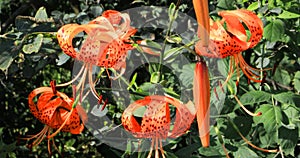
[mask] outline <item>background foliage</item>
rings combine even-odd
[[[239,87],[229,83],[226,99],[221,114],[216,119],[216,123],[211,126],[211,148],[202,148],[198,138],[196,122],[192,125],[189,133],[177,139],[165,147],[168,157],[225,157],[222,147],[223,142],[231,157],[299,157],[300,115],[300,33],[300,5],[298,0],[263,0],[259,1],[243,0],[212,0],[210,4],[211,16],[216,17],[217,10],[244,8],[251,10],[257,13],[264,23],[264,36],[260,44],[253,49],[243,53],[247,62],[258,68],[273,68],[266,72],[266,81],[262,85],[257,83],[249,83],[245,77],[241,78]],[[67,23],[84,23],[100,15],[103,10],[112,9],[121,11],[129,8],[146,5],[156,5],[168,7],[174,1],[168,0],[153,1],[147,0],[105,0],[101,1],[87,0],[73,0],[69,1],[57,0],[42,0],[38,1],[30,0],[0,0],[1,29],[0,42],[0,147],[0,157],[47,157],[47,144],[45,140],[37,147],[30,149],[26,148],[26,141],[18,139],[26,135],[37,134],[44,126],[36,120],[29,111],[27,103],[27,96],[35,88],[42,86],[48,86],[50,81],[54,79],[61,83],[67,81],[71,78],[71,72],[74,61],[62,53],[55,36],[55,32],[63,25]],[[121,151],[112,148],[104,144],[100,144],[86,129],[81,135],[72,135],[65,133],[60,133],[55,140],[58,147],[65,157],[131,157],[144,156],[146,155]],[[145,72],[142,67],[136,80],[137,90],[144,92],[149,91],[149,84],[155,75],[154,71]],[[263,112],[262,116],[253,118],[244,113],[230,95],[237,94],[243,104],[252,111]],[[247,139],[257,146],[271,149],[277,148],[281,151],[277,153],[267,153],[259,151],[247,145],[237,132],[238,129]],[[195,17],[191,1],[181,1],[180,11]],[[118,103],[108,102],[112,105],[109,110],[113,118],[117,119],[121,116],[112,113],[120,114],[122,110]],[[169,83],[164,84],[166,89],[172,87],[175,92],[179,93],[181,89],[176,89],[176,80],[170,72]],[[193,74],[189,66],[180,69],[180,75],[184,80]],[[58,153],[54,150],[53,157],[59,157]],[[187,93],[191,86],[186,82]],[[65,92],[71,94],[71,89],[65,89]],[[104,84],[110,83],[104,80]]]

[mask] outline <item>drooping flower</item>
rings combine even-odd
[[[112,10],[108,10],[104,12],[103,11],[103,15],[91,21],[87,24],[80,25],[78,24],[68,24],[63,26],[59,29],[57,33],[57,37],[60,46],[63,51],[68,55],[73,58],[83,62],[83,65],[79,72],[74,79],[67,83],[56,85],[59,86],[64,86],[72,83],[76,80],[81,76],[81,79],[77,85],[77,89],[82,88],[82,92],[84,87],[86,76],[88,76],[88,81],[90,89],[93,95],[99,100],[101,100],[101,96],[97,94],[97,92],[95,89],[95,82],[92,77],[92,66],[98,66],[106,68],[112,68],[116,70],[121,70],[121,75],[125,70],[126,64],[125,62],[127,51],[133,48],[129,41],[130,36],[134,34],[137,30],[130,26],[130,19],[128,14],[122,13]],[[76,51],[73,46],[72,41],[75,36],[80,32],[84,32],[87,34],[87,38],[81,46],[80,51]]]
[[[122,124],[125,129],[133,134],[136,138],[148,138],[152,139],[151,148],[147,158],[150,158],[152,155],[152,151],[155,145],[155,157],[158,158],[159,156],[158,148],[160,148],[161,153],[164,158],[164,152],[162,146],[162,140],[168,138],[176,138],[181,135],[185,133],[189,128],[195,116],[196,111],[192,102],[188,102],[186,105],[177,100],[166,96],[152,95],[136,101],[128,106],[123,113],[122,118]],[[134,113],[137,109],[142,107],[146,107],[145,111],[142,118],[141,123],[138,123],[134,115]],[[170,105],[173,105],[176,109],[176,114],[174,123],[171,121],[170,110]],[[170,128],[172,123],[173,127],[171,130]]]
[[[30,111],[39,121],[45,125],[41,132],[28,138],[22,138],[27,140],[34,139],[33,143],[28,146],[30,147],[35,146],[41,143],[42,140],[46,137],[48,140],[48,152],[51,153],[50,145],[50,141],[57,133],[61,131],[65,132],[69,132],[73,134],[80,134],[84,128],[84,124],[87,120],[87,115],[84,110],[79,104],[77,106],[73,98],[70,98],[65,94],[56,90],[55,87],[40,87],[35,89],[29,94],[28,98],[28,102]],[[52,131],[57,130],[54,132]]]
[[[218,14],[223,18],[219,21],[214,21],[210,18],[210,30],[209,41],[208,46],[204,45],[200,42],[197,43],[195,48],[198,55],[216,58],[223,58],[230,57],[230,66],[228,76],[225,83],[230,79],[234,72],[234,66],[236,67],[237,75],[237,85],[239,81],[239,74],[240,68],[246,76],[251,80],[257,82],[262,82],[259,75],[262,70],[253,68],[247,64],[243,57],[241,52],[253,47],[259,42],[262,37],[263,33],[263,24],[259,17],[251,11],[243,9],[237,9],[239,10],[224,11],[220,11]],[[247,36],[247,30],[251,33],[250,37]],[[197,10],[196,10],[196,12],[202,12]]]
[[[209,132],[210,124],[210,111],[209,107],[210,103],[210,87],[209,74],[208,69],[205,62],[204,61],[200,61],[196,63],[196,64],[194,72],[194,78],[193,93],[195,105],[197,113],[197,117],[198,129],[201,142],[203,147],[207,147],[209,146],[210,138]]]

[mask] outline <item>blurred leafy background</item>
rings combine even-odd
[[[216,118],[216,123],[211,126],[211,147],[203,149],[196,133],[197,129],[196,122],[192,125],[189,133],[175,140],[164,148],[167,152],[167,157],[225,157],[222,147],[223,142],[231,157],[298,157],[300,150],[299,131],[300,123],[300,33],[300,4],[299,0],[262,0],[258,1],[244,0],[213,0],[209,2],[211,14],[215,17],[217,10],[227,10],[241,8],[246,8],[257,13],[264,23],[264,36],[260,44],[251,50],[247,50],[244,54],[246,61],[255,67],[262,68],[273,68],[267,72],[266,82],[262,85],[255,83],[249,83],[245,77],[241,78],[239,87],[233,87],[233,91],[250,110],[263,112],[263,116],[252,118],[244,113],[230,95],[232,91],[228,93],[220,116]],[[0,44],[0,157],[48,157],[47,141],[43,141],[39,146],[29,149],[25,146],[28,142],[18,139],[28,135],[37,133],[44,127],[33,116],[29,111],[27,103],[27,96],[35,88],[42,86],[48,86],[50,81],[54,79],[60,83],[68,81],[71,77],[71,73],[74,61],[62,53],[56,39],[55,32],[63,25],[69,23],[85,23],[100,15],[104,10],[113,9],[120,11],[139,6],[152,5],[168,7],[177,1],[165,0],[152,1],[148,0],[75,0],[66,1],[60,0],[0,0],[0,23],[1,27]],[[100,143],[87,129],[81,135],[73,135],[66,133],[61,133],[55,137],[56,144],[64,157],[142,157],[146,155],[121,151]],[[136,81],[142,91],[148,91],[150,79],[154,72],[145,72],[142,67]],[[272,149],[277,147],[280,151],[276,153],[265,153],[248,146],[238,134],[233,125],[237,126],[240,132],[256,146]],[[191,1],[182,0],[180,4],[180,11],[194,17],[194,13]],[[187,66],[180,71],[182,77],[190,78],[192,72]],[[111,106],[110,113],[121,113],[119,106]],[[168,87],[176,87],[176,79],[171,79],[172,83],[164,84]],[[52,157],[61,157],[54,149]],[[71,94],[71,89],[65,89],[65,92]],[[178,94],[180,89],[175,90]],[[114,105],[113,101],[108,103]]]

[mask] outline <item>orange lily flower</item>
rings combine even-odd
[[[30,147],[38,145],[43,140],[45,136],[47,136],[48,142],[48,152],[51,153],[50,146],[50,141],[59,131],[68,132],[75,134],[80,134],[84,128],[84,124],[87,120],[87,115],[84,110],[80,105],[76,105],[76,108],[74,108],[74,99],[69,97],[65,94],[57,91],[52,87],[40,87],[35,89],[29,94],[28,99],[29,106],[30,112],[42,123],[46,125],[41,132],[28,138],[23,138],[27,140],[37,138],[28,146]],[[34,101],[36,97],[38,97],[36,103]],[[53,129],[57,130],[52,134]],[[55,146],[53,139],[52,140]]]
[[[195,49],[197,54],[204,56],[216,58],[221,58],[230,57],[230,63],[229,72],[227,77],[225,83],[229,80],[234,73],[234,66],[236,67],[237,73],[237,78],[236,85],[239,81],[240,68],[248,78],[253,81],[258,82],[262,81],[259,75],[262,70],[253,68],[246,63],[241,53],[243,51],[253,47],[259,42],[262,37],[263,31],[263,25],[261,20],[253,12],[243,9],[238,9],[240,10],[224,11],[219,12],[219,15],[224,18],[219,21],[214,21],[210,18],[210,32],[209,36],[210,40],[207,45],[200,40],[196,45]],[[257,113],[255,114],[246,109],[240,102],[235,95],[235,98],[240,106],[251,116],[258,116],[262,113]],[[246,30],[243,24],[245,24],[251,35],[248,40]],[[225,29],[224,25],[226,25],[226,29]]]
[[[209,57],[218,58],[225,58],[230,56],[230,68],[228,76],[225,83],[229,80],[234,72],[233,66],[235,65],[238,74],[237,81],[237,85],[239,81],[239,69],[242,69],[243,73],[251,80],[257,82],[261,82],[259,74],[262,70],[257,69],[253,68],[246,63],[241,53],[241,52],[253,47],[259,42],[262,37],[263,33],[263,24],[257,15],[252,12],[248,10],[242,9],[237,10],[227,11],[222,11],[218,13],[223,19],[219,21],[214,21],[210,18],[210,40],[207,47],[200,42],[196,43],[196,53],[200,55]],[[243,24],[245,24],[251,35],[248,40],[246,29]],[[198,9],[196,12],[200,12]],[[226,24],[226,30],[225,26]]]
[[[196,66],[194,72],[194,79],[193,92],[194,100],[197,112],[197,116],[198,128],[200,139],[203,147],[208,147],[210,142],[209,127],[210,129],[210,111],[209,107],[210,103],[210,87],[209,74],[208,69],[204,61],[196,62]]]
[[[88,75],[88,80],[91,92],[100,102],[102,97],[97,94],[92,76],[92,66],[100,66],[106,68],[114,68],[116,71],[122,68],[121,75],[125,70],[126,64],[125,62],[127,51],[134,48],[128,42],[130,36],[134,34],[137,30],[130,26],[130,19],[128,14],[122,13],[112,10],[108,10],[104,12],[103,11],[103,15],[93,20],[87,24],[82,25],[74,24],[69,24],[65,25],[58,30],[57,34],[57,38],[60,46],[63,51],[68,55],[84,63],[81,69],[74,79],[67,83],[61,84],[56,86],[64,86],[72,83],[76,80],[81,76],[82,76],[77,86],[77,90],[81,87],[83,92],[86,75]],[[73,38],[80,32],[84,32],[87,34],[87,38],[81,47],[79,52],[74,49],[72,42]]]
[[[175,138],[185,133],[189,128],[195,116],[195,111],[194,106],[191,101],[184,105],[179,101],[175,99],[166,96],[152,95],[136,101],[128,106],[123,113],[122,118],[122,124],[125,129],[133,134],[136,138],[151,138],[152,140],[150,151],[147,158],[150,158],[152,155],[152,151],[155,145],[155,157],[158,158],[159,156],[158,148],[160,148],[161,153],[164,158],[164,152],[162,146],[162,139],[171,138]],[[141,124],[138,123],[133,114],[135,110],[141,107],[146,107],[145,111],[142,118]],[[171,122],[169,105],[176,107],[176,117],[174,123]],[[173,127],[171,130],[170,128],[172,123]]]

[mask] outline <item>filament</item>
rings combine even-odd
[[[255,113],[250,112],[240,101],[236,95],[234,95],[234,97],[239,105],[241,106],[239,107],[242,107],[246,113],[252,116],[260,116],[262,113],[261,112]]]

